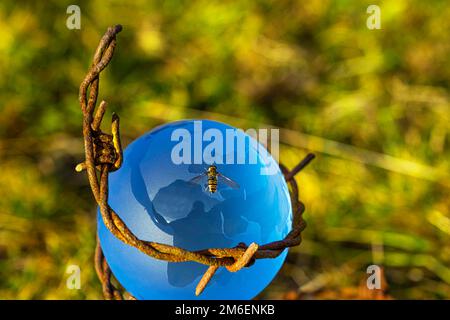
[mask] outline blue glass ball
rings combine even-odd
[[[166,124],[156,128],[133,141],[124,151],[124,162],[120,169],[110,174],[109,187],[109,204],[139,239],[173,245],[190,250],[213,248],[233,247],[242,242],[248,244],[255,242],[260,245],[283,239],[291,229],[292,211],[288,188],[280,169],[270,154],[265,157],[261,156],[262,145],[242,131],[220,122],[205,120],[185,120]],[[272,259],[258,259],[252,266],[233,273],[220,267],[201,295],[195,297],[195,287],[208,266],[193,262],[171,263],[153,258],[122,242],[109,232],[98,214],[98,234],[105,257],[114,275],[127,291],[138,299],[252,299],[270,283],[281,267],[287,254],[287,249],[279,257]],[[236,183],[238,187],[226,183],[224,178],[217,178],[217,190],[212,194],[208,188],[208,177],[203,174],[211,165],[215,165],[218,172]],[[211,151],[210,142],[219,138],[206,134],[210,128],[223,135],[223,149]],[[178,132],[191,134],[191,148],[180,151],[181,139]],[[174,159],[174,155],[189,158],[190,152],[191,162],[178,164],[179,159]],[[262,174],[262,170],[270,166],[276,169],[270,174]],[[245,163],[238,163],[239,152],[245,155]],[[235,132],[234,138],[226,141],[226,133]],[[203,153],[200,163],[193,157]],[[238,146],[239,138],[246,144]]]

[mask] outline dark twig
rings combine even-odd
[[[311,153],[308,153],[306,157],[285,176],[286,181],[288,181],[290,180],[305,167],[315,158],[315,155]]]

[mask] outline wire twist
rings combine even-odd
[[[289,186],[293,213],[292,229],[284,239],[263,245],[252,243],[248,246],[242,242],[232,248],[212,248],[196,251],[190,251],[175,246],[149,241],[144,241],[137,238],[116,213],[108,204],[108,179],[109,173],[120,168],[123,160],[123,154],[120,140],[119,117],[114,113],[112,117],[111,134],[101,132],[100,125],[107,107],[106,101],[102,101],[96,109],[99,86],[99,76],[111,60],[116,46],[116,36],[123,28],[119,25],[109,28],[101,39],[94,56],[93,62],[80,86],[79,99],[83,116],[83,131],[85,154],[85,161],[76,166],[76,171],[80,172],[86,170],[91,190],[100,210],[101,216],[105,225],[112,234],[125,243],[156,259],[172,262],[194,261],[209,266],[197,286],[195,294],[200,295],[219,267],[224,267],[231,272],[236,272],[253,264],[255,259],[276,258],[286,248],[299,245],[302,239],[301,234],[307,225],[302,217],[305,208],[303,204],[298,198],[298,187],[294,177],[299,172],[314,158],[314,154],[309,154],[290,172],[280,163],[280,167]],[[102,284],[104,298],[109,299],[134,299],[130,294],[126,297],[112,284],[111,271],[106,261],[97,238],[97,244],[95,258],[96,271]]]

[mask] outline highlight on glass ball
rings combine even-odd
[[[143,241],[152,241],[194,251],[210,248],[232,248],[241,243],[249,244],[253,243],[264,244],[283,239],[291,231],[292,219],[292,207],[288,188],[284,177],[277,163],[268,150],[255,137],[226,124],[208,120],[184,120],[163,125],[154,129],[135,140],[124,150],[123,163],[120,169],[110,174],[108,203],[136,237]],[[273,279],[283,264],[287,253],[287,249],[275,258],[256,259],[250,267],[243,268],[236,273],[219,267],[200,295],[196,295],[196,287],[209,266],[192,261],[172,262],[156,259],[121,241],[107,229],[99,212],[98,219],[98,234],[103,253],[114,275],[123,287],[136,299],[251,299],[258,295]]]

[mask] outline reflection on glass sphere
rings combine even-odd
[[[169,244],[191,250],[210,248],[233,247],[242,242],[263,244],[284,238],[290,230],[292,218],[291,205],[287,186],[278,166],[270,155],[264,159],[258,151],[258,142],[241,131],[220,122],[186,120],[167,124],[154,129],[133,142],[125,149],[123,166],[116,172],[111,173],[109,184],[109,204],[139,239]],[[253,266],[231,273],[220,267],[200,297],[195,297],[195,287],[208,267],[194,262],[172,263],[155,259],[121,242],[107,230],[99,214],[98,219],[98,231],[102,249],[114,275],[127,291],[138,299],[252,299],[268,285],[281,267],[287,253],[287,249],[276,259],[258,259]],[[202,151],[201,163],[174,164],[174,153],[180,145],[181,139],[172,139],[177,128],[191,135],[191,149],[177,155],[187,158],[189,151],[193,160],[195,152]],[[200,142],[195,125],[200,123],[204,134],[210,128],[223,135],[224,150],[212,152],[210,157],[203,153],[211,141]],[[218,177],[216,192],[212,193],[208,190],[208,175],[204,176],[193,183],[193,179],[206,171],[210,165],[215,165],[218,172],[236,183],[239,187],[233,188]],[[236,143],[234,150],[229,147],[225,140],[227,129],[236,132],[235,142],[241,137],[246,141],[244,153],[247,160],[254,156],[256,163],[237,164],[236,153],[240,150]],[[274,174],[261,174],[263,167],[276,166]],[[234,158],[233,164],[225,160]],[[219,155],[224,161],[217,161]]]

